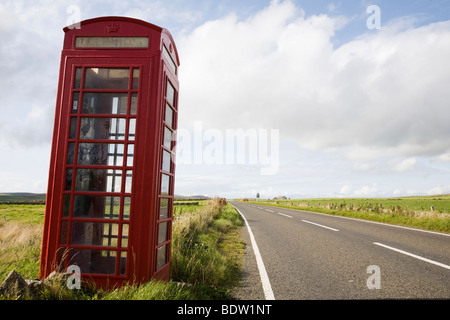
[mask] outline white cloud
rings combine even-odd
[[[394,196],[411,196],[418,195],[418,191],[417,190],[409,189],[405,191],[403,188],[400,188],[393,191],[393,193]]]
[[[377,195],[378,191],[379,191],[377,187],[374,185],[370,186],[364,186],[360,189],[356,190],[354,190],[353,194],[356,196],[363,196],[372,197],[376,195]]]
[[[410,171],[414,169],[417,161],[415,158],[408,158],[398,163],[394,166],[395,171],[401,172]]]
[[[346,185],[342,187],[339,193],[342,195],[346,195],[347,196],[351,194],[352,187],[351,183],[350,185]]]
[[[438,185],[440,186],[436,186],[426,191],[428,192],[425,192],[429,195],[435,195],[448,193],[450,189],[450,185]]]
[[[180,112],[183,125],[188,125],[200,117],[212,127],[221,128],[232,123],[236,126],[267,126],[279,128],[281,135],[292,137],[303,147],[322,149],[346,148],[350,157],[377,157],[390,154],[412,157],[422,155],[439,155],[447,151],[450,144],[450,127],[447,123],[450,75],[445,66],[450,55],[450,21],[432,24],[418,28],[406,27],[403,20],[400,28],[394,23],[379,31],[366,34],[338,48],[332,46],[332,36],[342,24],[342,20],[324,15],[305,17],[304,12],[288,0],[277,4],[273,3],[262,11],[243,21],[232,15],[203,24],[187,37],[180,39],[179,47],[184,63],[180,75],[183,86]]]
[[[361,172],[365,172],[370,170],[374,168],[373,167],[371,164],[367,163],[355,163],[353,167],[353,170]]]
[[[442,163],[449,162],[450,162],[450,153],[445,153],[443,154],[442,154],[438,156],[433,158],[432,161],[439,162],[444,162]]]
[[[0,105],[2,134],[0,138],[0,145],[7,145],[12,148],[19,148],[39,144],[50,144],[56,96],[60,55],[64,33],[62,29],[65,25],[67,14],[68,1],[58,1],[57,3],[49,1],[42,1],[38,3],[32,3],[28,1],[9,1],[0,6],[0,32],[2,39],[0,46],[0,85],[2,92],[0,96]]]
[[[331,3],[327,5],[327,9],[330,13],[336,10],[337,6],[336,4],[332,3]]]

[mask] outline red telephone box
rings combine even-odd
[[[53,271],[66,271],[68,266],[77,265],[80,269],[82,279],[93,280],[99,287],[113,287],[125,282],[146,282],[152,278],[165,280],[169,279],[172,212],[175,165],[174,161],[175,133],[177,128],[178,74],[179,60],[174,41],[167,30],[143,21],[124,17],[101,17],[80,22],[81,28],[66,27],[60,69],[53,136],[40,269],[40,278],[45,278]]]

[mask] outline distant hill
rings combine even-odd
[[[34,193],[0,193],[0,203],[45,203],[46,197],[45,193],[40,194]],[[176,200],[203,200],[210,199],[209,197],[201,195],[193,195],[189,196],[179,195],[175,195],[174,198]]]
[[[203,200],[210,199],[209,197],[201,195],[184,196],[182,195],[175,195],[174,198],[174,200]]]
[[[0,203],[45,203],[46,198],[46,194],[44,193],[40,194],[32,193],[0,193]]]

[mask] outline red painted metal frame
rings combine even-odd
[[[179,85],[176,71],[172,70],[170,62],[163,52],[164,45],[177,69],[180,63],[175,44],[170,34],[167,30],[140,20],[121,17],[103,17],[82,21],[79,30],[73,26],[64,28],[65,36],[61,59],[54,125],[44,227],[39,278],[45,278],[54,270],[65,270],[70,263],[59,254],[66,249],[74,249],[109,250],[116,253],[115,274],[85,273],[81,270],[83,279],[92,279],[99,287],[114,287],[125,282],[136,283],[145,282],[153,278],[164,280],[169,279],[172,212],[173,204],[175,162],[170,163],[171,172],[165,172],[162,167],[163,150],[170,151],[173,159],[178,115],[178,97]],[[78,167],[92,168],[76,164],[78,148],[75,147],[72,166],[67,164],[68,145],[70,141],[76,144],[94,142],[117,143],[117,140],[80,140],[78,136],[82,116],[86,117],[136,119],[135,140],[119,140],[124,146],[123,158],[125,162],[126,145],[134,143],[134,155],[133,166],[100,166],[94,168],[122,170],[121,192],[106,194],[120,198],[119,220],[77,218],[72,216],[75,195],[105,195],[104,192],[75,191],[75,177],[71,180],[72,186],[70,190],[65,190],[66,168],[73,168],[73,178]],[[79,109],[77,114],[72,114],[72,93],[76,91],[73,84],[76,67],[87,67],[130,68],[130,78],[135,67],[140,69],[138,90],[132,90],[131,85],[132,77],[128,89],[122,91],[128,94],[127,108],[130,108],[131,92],[138,92],[138,106],[136,115],[84,114]],[[121,227],[118,232],[117,247],[75,245],[70,243],[71,227],[67,228],[66,242],[61,244],[62,221],[67,221],[68,226],[77,221],[128,224],[128,247],[120,247]],[[75,40],[76,36],[117,37],[149,37],[149,48],[75,48]],[[172,128],[174,133],[171,150],[164,147],[164,138],[167,80],[171,83],[175,90],[175,98],[171,106],[173,113]],[[167,239],[158,244],[158,225],[166,221],[168,226]],[[168,198],[168,217],[159,220],[160,198]],[[157,269],[157,250],[165,245],[166,250],[166,263]],[[162,173],[169,175],[169,193],[162,195],[160,191]],[[133,170],[131,193],[126,193],[124,189],[127,170]],[[129,220],[123,220],[123,203],[127,197],[131,198]],[[70,126],[71,118],[78,118],[76,139],[70,139]],[[63,218],[64,195],[71,195],[69,216]],[[126,252],[126,274],[119,275],[120,260],[121,256],[120,252]],[[105,90],[87,89],[80,85],[80,106],[83,92],[109,92]],[[128,133],[128,121],[125,129]]]

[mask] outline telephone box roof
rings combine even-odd
[[[168,36],[171,42],[174,49],[177,60],[176,62],[179,67],[180,64],[179,57],[175,42],[170,32],[166,29],[150,23],[143,20],[127,17],[119,16],[105,16],[89,19],[87,19],[71,25],[64,27],[63,30],[66,33],[89,25],[98,23],[115,21],[120,22],[124,22],[130,24],[134,24],[143,26],[154,30],[159,33],[162,33]]]

